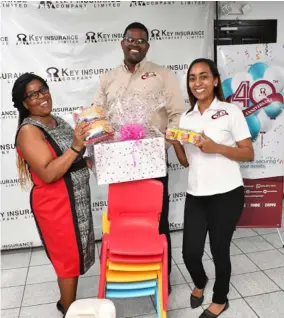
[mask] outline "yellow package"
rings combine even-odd
[[[178,130],[177,139],[178,140],[183,142],[184,143],[190,143],[194,144],[199,138],[200,140],[201,134],[193,131],[183,130]]]
[[[166,139],[171,140],[178,140],[177,138],[179,130],[174,128],[168,128],[166,132]]]

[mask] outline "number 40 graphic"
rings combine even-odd
[[[234,94],[232,94],[229,98],[229,102],[236,102],[241,103],[244,108],[250,107],[249,106],[250,101],[254,104],[258,103],[258,102],[272,94],[276,94],[276,90],[272,83],[271,82],[265,80],[261,80],[256,82],[250,87],[250,82],[248,81],[242,81],[239,85]]]

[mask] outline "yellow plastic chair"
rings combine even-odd
[[[108,261],[107,264],[109,270],[114,271],[119,271],[126,272],[124,271],[130,272],[149,271],[157,271],[161,270],[161,264],[159,263],[139,264],[116,263],[114,262]]]
[[[107,211],[105,211],[102,216],[102,224],[103,234],[109,234],[110,228],[110,223],[107,217]]]
[[[148,280],[157,279],[158,275],[156,271],[143,272],[125,272],[113,271],[107,270],[106,277],[106,281],[109,282],[131,282]]]

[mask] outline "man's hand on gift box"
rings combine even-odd
[[[88,168],[91,169],[92,169],[93,163],[92,158],[86,157],[84,157],[84,159]]]

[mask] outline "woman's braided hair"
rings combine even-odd
[[[26,117],[27,118],[29,114],[28,109],[24,105],[25,94],[26,88],[29,83],[34,80],[38,80],[44,85],[48,88],[48,85],[44,79],[39,76],[32,73],[23,73],[15,82],[12,91],[12,96],[13,106],[17,109],[19,113],[18,122],[18,130]],[[17,154],[17,165],[19,177],[19,182],[22,188],[28,187],[31,183],[31,178],[28,167],[26,161]]]

